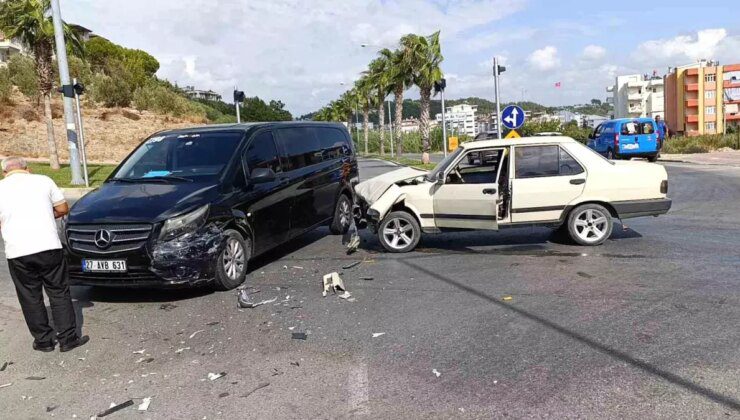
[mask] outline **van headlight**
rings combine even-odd
[[[204,225],[208,215],[209,205],[205,205],[189,213],[166,220],[159,236],[159,240],[166,241],[171,240],[186,234],[195,232]]]

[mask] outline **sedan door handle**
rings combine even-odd
[[[576,185],[580,185],[585,183],[586,180],[584,179],[572,179],[571,181],[570,179],[570,184]]]
[[[487,188],[482,190],[482,193],[488,195],[492,195],[496,194],[497,190],[494,188]]]

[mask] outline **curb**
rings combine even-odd
[[[77,200],[81,198],[88,193],[94,190],[96,188],[60,188],[66,199],[72,199]]]

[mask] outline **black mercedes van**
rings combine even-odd
[[[275,122],[210,126],[161,132],[149,137],[124,160],[101,187],[89,193],[77,202],[63,221],[64,243],[69,258],[70,283],[101,286],[190,286],[209,283],[222,290],[235,288],[244,281],[250,259],[319,226],[328,224],[334,234],[344,233],[348,229],[352,215],[353,187],[359,181],[356,155],[349,133],[342,124],[310,122]]]

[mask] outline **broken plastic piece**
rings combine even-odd
[[[354,218],[351,219],[350,225],[347,231],[343,236],[342,242],[347,248],[347,255],[354,253],[360,245],[360,238],[358,232],[357,226],[355,222]]]
[[[222,377],[226,375],[225,371],[220,373],[208,373],[208,379],[211,381],[213,381]]]
[[[46,412],[48,413],[53,411],[58,408],[58,405],[54,404],[53,404],[46,407]]]
[[[152,398],[153,397],[145,397],[147,398],[143,398],[142,402],[138,407],[138,411],[147,411],[151,402]]]
[[[11,382],[12,383],[8,383],[0,385],[0,388],[3,388],[12,386],[13,383]]]
[[[305,340],[307,340],[307,334],[302,332],[298,332],[300,333],[292,333],[292,339]]]
[[[169,311],[178,307],[175,305],[170,303],[166,303],[161,305],[160,305],[159,309],[162,310]]]
[[[246,289],[241,289],[238,293],[238,306],[241,308],[255,308],[255,307],[275,302],[277,301],[277,297],[269,300],[264,300],[260,302],[253,302],[250,297]]]
[[[240,397],[245,398],[249,396],[255,392],[270,385],[270,383],[268,382],[260,382],[257,386],[245,394]]]
[[[436,377],[440,377],[441,375],[441,374],[436,368],[432,370],[432,373],[435,374]]]
[[[366,281],[370,281],[374,280],[374,277],[361,277],[361,280]]]
[[[145,349],[141,349],[143,350],[133,351],[133,354],[143,354],[145,351]]]
[[[27,380],[29,380],[40,381],[46,379],[46,377],[38,376],[30,376],[25,378]]]
[[[509,301],[513,300],[513,297],[511,296],[504,296],[503,299],[505,301]]]
[[[117,405],[114,405],[108,409],[98,414],[97,413],[97,417],[104,417],[121,410],[130,406],[134,405],[134,404],[133,400],[129,400],[125,402]]]
[[[342,269],[350,269],[359,265],[364,261],[357,261],[350,264],[343,266]]]
[[[5,371],[5,369],[13,362],[4,362],[0,368],[0,372]]]
[[[194,332],[189,336],[189,339],[192,339],[193,338],[198,334],[204,331],[205,330],[198,330]]]
[[[343,293],[338,295],[340,298],[349,300],[351,297],[351,296],[350,292],[346,291]]]
[[[335,293],[338,291],[346,291],[343,281],[336,271],[332,273],[328,274],[323,277],[323,296],[325,297],[329,291],[333,291]]]
[[[228,396],[231,395],[227,392],[224,392],[218,395],[219,398],[223,398]]]
[[[385,332],[382,332],[378,333],[374,333],[373,332],[372,337],[375,338],[382,336],[386,334]]]
[[[183,347],[185,348],[180,348],[175,351],[176,354],[182,353],[184,350],[188,350],[191,348],[189,347]]]

